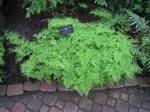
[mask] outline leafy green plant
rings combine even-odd
[[[117,24],[119,24],[121,26],[125,26],[126,22],[126,18],[127,18],[125,14],[123,13],[124,14],[114,15],[113,16],[112,12],[106,9],[102,8],[98,8],[91,10],[91,12],[90,13],[96,16],[101,18],[100,21],[101,22],[104,24],[108,25],[109,26],[113,26]]]
[[[130,27],[134,27],[138,33],[139,35],[137,36],[140,36],[140,39],[137,39],[137,43],[135,47],[135,49],[136,47],[135,52],[137,56],[140,60],[144,66],[144,69],[148,69],[146,70],[150,71],[150,46],[149,48],[150,42],[150,26],[148,26],[148,23],[150,23],[143,18],[132,12],[127,10],[126,12],[127,12],[129,17],[128,20]]]
[[[36,40],[32,42],[18,38],[19,36],[15,34],[11,34],[6,37],[13,43],[16,44],[14,51],[17,55],[18,62],[20,62],[21,72],[28,77],[34,78],[36,79],[43,80],[58,79],[64,83],[65,87],[74,89],[78,91],[82,95],[87,95],[93,86],[98,85],[105,85],[113,83],[125,78],[129,78],[133,77],[135,73],[139,70],[138,66],[135,64],[134,57],[132,53],[132,41],[126,36],[121,33],[115,31],[107,26],[103,24],[97,23],[80,23],[78,20],[70,18],[64,18],[60,19],[54,18],[56,19],[49,20],[48,28],[41,32],[36,35]],[[73,33],[67,36],[62,36],[59,32],[59,28],[68,25],[72,25],[74,29]],[[28,57],[26,59],[23,57]]]

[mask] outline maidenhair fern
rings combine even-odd
[[[88,95],[89,91],[91,90],[93,86],[98,85],[105,85],[113,83],[125,78],[129,78],[133,77],[135,73],[139,70],[138,66],[135,64],[134,57],[132,53],[132,41],[128,39],[128,37],[122,34],[111,29],[107,26],[103,24],[87,23],[80,23],[77,19],[67,18],[59,19],[55,19],[49,20],[48,28],[36,35],[37,39],[33,42],[30,42],[16,38],[18,36],[14,36],[14,34],[10,34],[8,38],[11,42],[16,44],[14,51],[16,51],[17,57],[20,61],[21,58],[24,59],[23,57],[28,56],[29,58],[20,63],[21,70],[22,74],[23,74],[29,77],[41,80],[49,80],[53,78],[62,81],[67,88],[72,88],[79,92],[82,95]],[[59,28],[67,25],[72,25],[74,29],[73,33],[67,36],[61,36],[59,33]]]

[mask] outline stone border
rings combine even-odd
[[[16,84],[4,85],[0,85],[0,96],[11,96],[20,95],[24,93],[26,91],[35,91],[48,92],[65,91],[73,91],[72,89],[68,89],[64,88],[64,86],[56,81],[53,81],[49,84],[45,82],[35,81],[36,82],[27,81],[27,82]],[[94,87],[93,91],[100,91],[114,89],[118,89],[128,87],[150,87],[150,77],[136,77],[133,79],[122,81],[114,85],[107,86],[101,87],[97,87],[99,86]]]

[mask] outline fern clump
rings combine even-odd
[[[129,78],[133,77],[138,70],[138,66],[134,63],[134,57],[132,53],[132,47],[131,40],[126,36],[121,33],[115,31],[103,24],[88,23],[84,24],[75,19],[69,18],[65,18],[61,19],[55,19],[49,20],[48,28],[36,35],[36,40],[32,42],[27,41],[19,39],[16,34],[11,34],[7,38],[17,45],[14,50],[17,54],[18,62],[22,62],[20,64],[22,73],[28,77],[29,77],[41,80],[48,80],[52,79],[52,77],[61,81],[64,83],[65,87],[74,89],[78,91],[82,95],[87,95],[91,89],[95,85],[104,85],[113,83],[125,78]],[[67,25],[72,25],[74,29],[73,33],[67,36],[61,36],[59,33],[59,28]],[[26,56],[30,57],[26,60],[22,61]],[[17,44],[21,42],[23,44]],[[11,35],[16,35],[12,37]]]

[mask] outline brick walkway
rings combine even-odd
[[[150,89],[149,89],[127,88],[129,89],[124,89],[99,92],[95,92],[90,94],[89,97],[80,97],[77,93],[71,92],[58,92],[52,93],[32,92],[27,92],[20,96],[6,97],[0,97],[0,112],[150,112]]]

